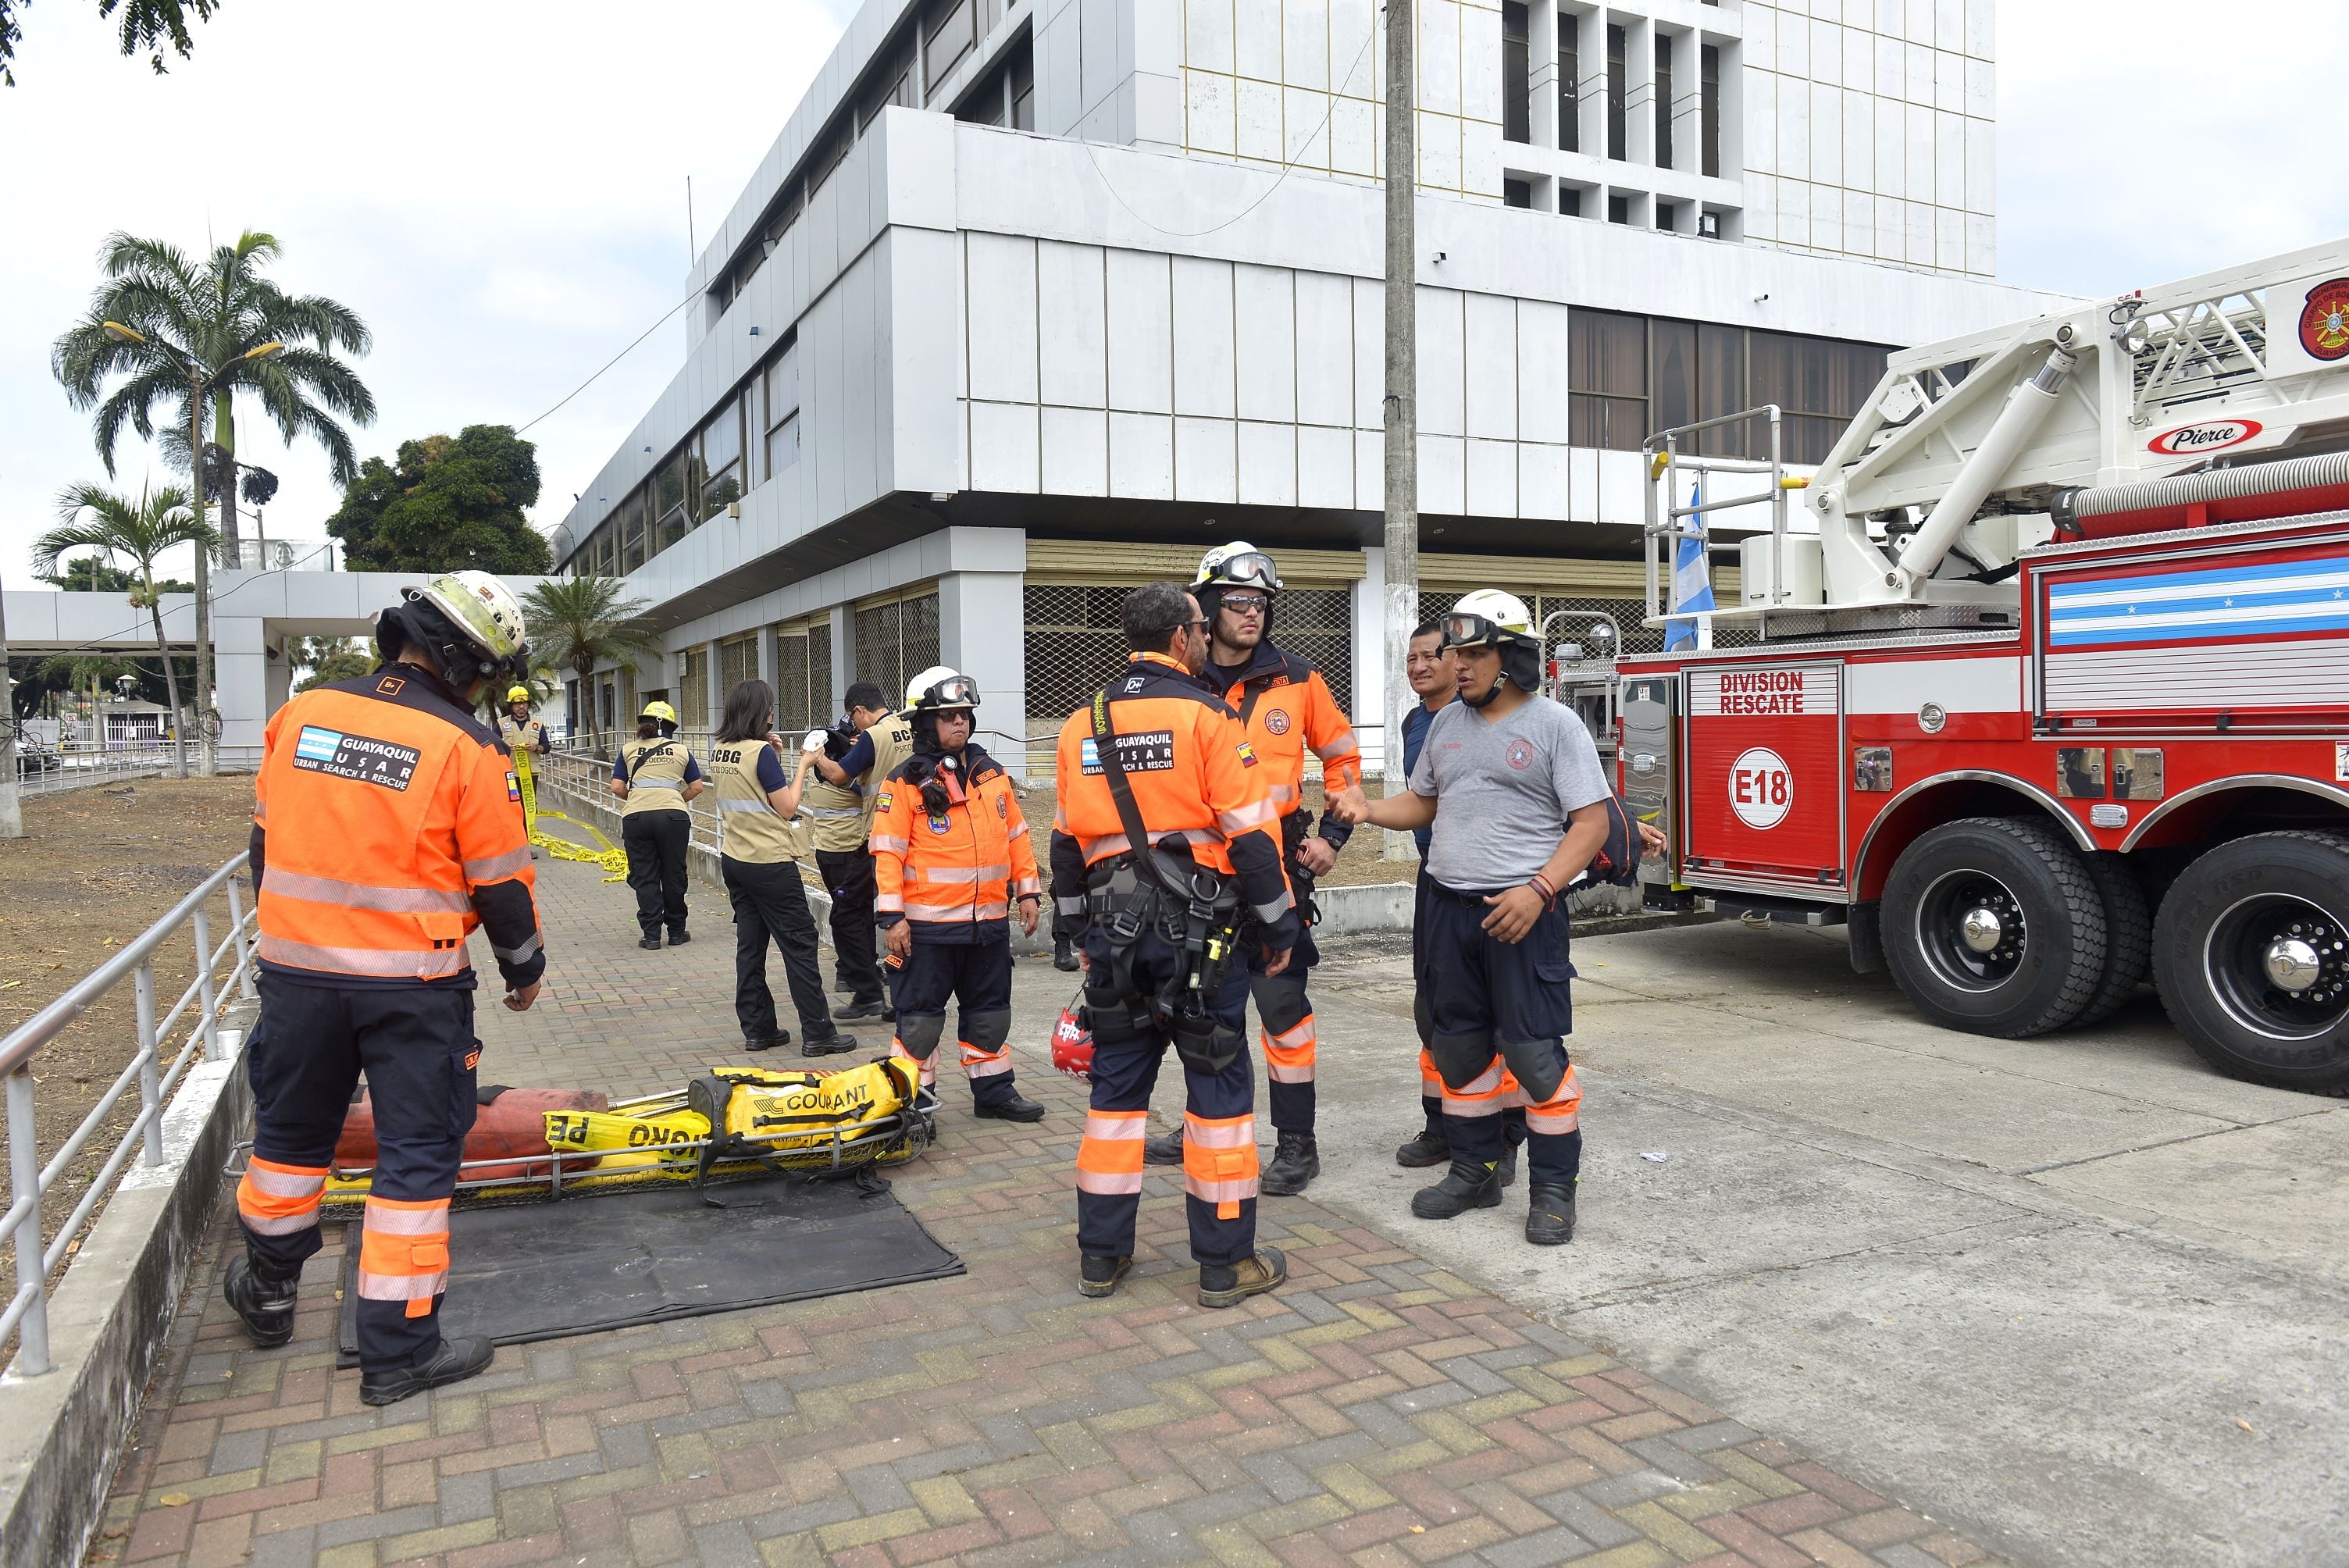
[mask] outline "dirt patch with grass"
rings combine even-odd
[[[249,778],[149,781],[31,799],[23,805],[26,838],[0,841],[0,1037],[13,1031],[163,916],[249,840],[254,781]],[[128,976],[33,1057],[39,1151],[45,1165],[138,1052],[135,985]],[[44,1240],[55,1235],[138,1112],[139,1096],[134,1083],[43,1202]],[[167,1013],[196,974],[193,937],[184,929],[155,954],[157,1016]],[[227,913],[225,895],[212,900],[212,942],[225,937]],[[0,1264],[0,1300],[15,1290],[13,1252]],[[165,1052],[184,1042],[196,1007],[192,1003]]]

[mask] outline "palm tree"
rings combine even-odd
[[[181,705],[176,672],[163,632],[156,579],[156,562],[166,551],[188,543],[203,552],[217,544],[217,534],[190,506],[190,490],[172,485],[151,490],[144,488],[136,500],[87,483],[67,488],[58,498],[60,525],[37,538],[33,550],[36,573],[54,573],[67,552],[93,548],[106,557],[122,556],[136,566],[139,581],[132,601],[149,610],[173,716],[174,776],[186,778],[186,720]]]
[[[372,345],[367,326],[350,308],[324,296],[287,294],[262,273],[282,249],[270,234],[246,231],[234,243],[218,246],[200,265],[167,242],[115,232],[100,256],[108,279],[95,293],[86,317],[56,340],[52,367],[76,408],[96,407],[95,443],[110,477],[115,471],[115,447],[126,424],[143,439],[157,435],[152,413],[159,402],[178,411],[161,437],[167,459],[201,457],[210,469],[210,454],[184,453],[209,397],[222,465],[216,477],[222,511],[222,535],[233,559],[238,540],[234,405],[240,390],[254,396],[288,444],[306,434],[326,450],[336,485],[349,487],[358,473],[351,440],[336,415],[365,427],[376,417],[372,395],[335,349],[364,356]],[[104,387],[116,377],[125,377],[108,394]]]
[[[595,746],[602,744],[595,706],[587,696],[596,665],[607,662],[633,674],[641,660],[657,659],[662,652],[657,635],[637,618],[647,606],[646,600],[626,598],[623,581],[602,575],[549,579],[533,586],[523,597],[529,643],[538,666],[550,670],[566,665],[579,676],[587,727]]]

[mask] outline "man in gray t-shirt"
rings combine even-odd
[[[1610,793],[1587,732],[1572,714],[1538,694],[1541,647],[1521,600],[1486,590],[1463,597],[1444,625],[1461,698],[1433,719],[1405,790],[1374,802],[1350,788],[1330,808],[1341,820],[1406,830],[1433,824],[1419,934],[1429,1026],[1427,1048],[1442,1081],[1443,1125],[1451,1164],[1442,1181],[1413,1195],[1413,1214],[1441,1220],[1501,1203],[1502,1111],[1515,1102],[1526,1106],[1529,1202],[1524,1234],[1532,1244],[1559,1245],[1572,1239],[1581,1146],[1578,1082],[1563,1044],[1570,1026],[1568,925],[1560,893],[1588,867],[1609,833]]]
[[[1605,800],[1611,793],[1587,728],[1572,712],[1547,696],[1526,693],[1521,704],[1499,718],[1459,702],[1435,715],[1408,784],[1414,795],[1440,799],[1426,864],[1436,882],[1457,891],[1487,891],[1521,886],[1541,872],[1559,845],[1574,810]]]

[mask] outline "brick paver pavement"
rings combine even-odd
[[[254,1351],[217,1294],[225,1222],[202,1266],[110,1501],[96,1560],[216,1563],[1257,1563],[1850,1565],[1920,1568],[1988,1561],[1975,1544],[1417,1258],[1405,1243],[1298,1198],[1263,1201],[1259,1232],[1288,1252],[1291,1283],[1228,1312],[1196,1307],[1176,1175],[1149,1177],[1135,1273],[1117,1298],[1089,1302],[1074,1290],[1072,1166],[1084,1093],[1021,1046],[1023,1087],[1052,1113],[1038,1127],[973,1121],[949,1068],[938,1149],[891,1175],[899,1196],[969,1268],[963,1278],[509,1348],[476,1380],[377,1411],[359,1403],[357,1373],[333,1369],[335,1239],[309,1272],[292,1346]],[[697,944],[642,954],[623,892],[584,867],[541,862],[554,964],[550,1001],[524,1018],[483,1002],[484,1079],[645,1093],[732,1055],[730,929],[713,893],[696,885]],[[1062,979],[1023,961],[1022,990]]]

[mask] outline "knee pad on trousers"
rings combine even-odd
[[[917,1060],[926,1062],[936,1051],[943,1037],[945,1023],[944,1014],[907,1015],[901,1012],[896,1024],[896,1041],[906,1055]]]
[[[1494,1049],[1490,1034],[1481,1031],[1464,1035],[1448,1035],[1431,1033],[1427,1048],[1440,1077],[1447,1088],[1457,1093],[1464,1091],[1491,1067]]]
[[[1266,1032],[1278,1037],[1296,1027],[1307,1016],[1305,977],[1285,974],[1275,976],[1250,975],[1249,988]]]
[[[1086,987],[1083,992],[1086,1025],[1096,1045],[1116,1045],[1138,1039],[1155,1039],[1159,1035],[1148,1014],[1145,1004],[1105,988]]]
[[[1501,1041],[1499,1048],[1530,1106],[1544,1103],[1555,1094],[1568,1071],[1554,1039],[1534,1041]]]
[[[1414,995],[1413,1011],[1415,1028],[1423,1050],[1429,1046],[1433,1037],[1432,1002],[1423,989]]]
[[[1204,1015],[1177,1014],[1172,1021],[1172,1033],[1176,1054],[1188,1070],[1211,1077],[1222,1074],[1245,1049],[1246,1038],[1242,1031]]]
[[[992,1053],[1003,1047],[1008,1039],[1011,1022],[1011,1012],[1009,1008],[970,1012],[964,1016],[965,1031],[962,1043],[974,1049]]]

